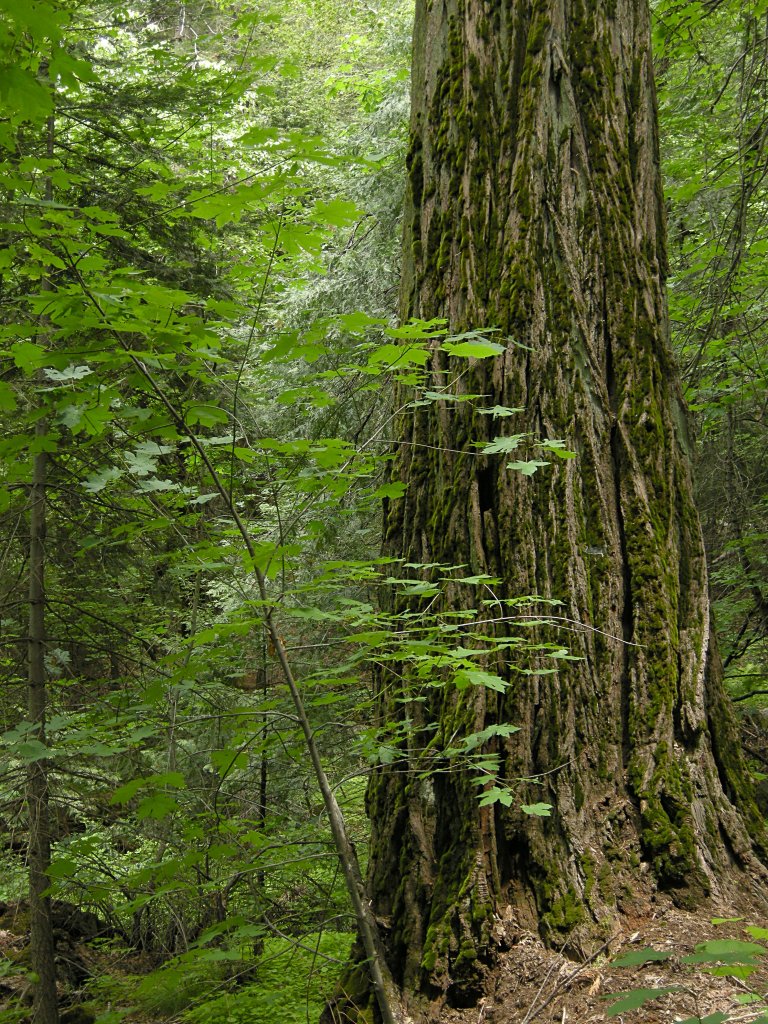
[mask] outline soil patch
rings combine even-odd
[[[426,1020],[433,1024],[605,1024],[608,1020],[606,1010],[630,990],[668,988],[672,990],[635,1009],[625,1011],[612,1018],[622,1024],[700,1024],[716,1024],[724,1020],[746,1024],[764,1019],[764,1004],[743,1002],[752,993],[768,992],[768,963],[758,957],[759,967],[747,978],[709,974],[712,964],[682,964],[682,958],[695,953],[697,944],[726,939],[754,941],[744,930],[747,925],[766,926],[768,922],[745,916],[741,921],[714,924],[711,918],[687,913],[660,899],[646,914],[628,922],[601,950],[579,963],[545,947],[533,934],[520,934],[509,950],[501,954],[495,967],[487,976],[484,996],[474,1008],[458,1010],[435,1006],[424,1016],[413,1015],[413,1020]],[[619,957],[648,948],[671,955],[669,959],[632,967],[617,967],[613,962]]]

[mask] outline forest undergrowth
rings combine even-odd
[[[436,346],[462,363],[497,356],[502,346],[490,327],[451,337],[442,321],[397,323],[412,10],[399,0],[377,5],[321,0],[281,4],[60,2],[0,0],[0,604],[0,1024],[31,1021],[30,873],[51,898],[60,1020],[68,1023],[298,1024],[319,1019],[351,949],[357,927],[316,769],[343,816],[351,849],[364,872],[369,834],[364,789],[373,768],[397,764],[405,745],[422,757],[425,778],[450,759],[456,770],[472,770],[485,805],[520,803],[523,780],[503,778],[484,745],[506,734],[474,732],[441,746],[403,721],[377,721],[373,679],[381,667],[406,661],[418,679],[500,692],[505,681],[476,663],[472,623],[428,617],[436,593],[464,586],[481,614],[495,607],[494,580],[465,566],[426,565],[430,582],[380,556],[381,503],[403,493],[386,475],[393,445],[393,383],[411,388],[414,404],[460,400],[422,375]],[[653,4],[670,240],[672,327],[698,443],[697,484],[727,684],[743,716],[743,741],[758,788],[768,780],[764,719],[768,711],[768,467],[765,444],[767,131],[764,7],[663,1]],[[647,894],[638,878],[636,926],[609,938],[600,953],[546,949],[506,919],[501,958],[478,1006],[441,1010],[444,1022],[598,1021],[610,1010],[609,992],[667,990],[616,1014],[629,1021],[763,1022],[764,972],[761,935],[742,931],[767,925],[737,906],[718,910],[728,923],[692,918]],[[501,644],[546,659],[568,659],[569,623],[560,619],[556,643],[534,644],[530,628],[558,610],[521,595]],[[478,456],[513,456],[515,472],[531,476],[571,456],[560,440],[529,434],[476,446]],[[312,766],[281,658],[296,679],[319,755]],[[423,602],[424,615],[386,615],[384,591]],[[502,428],[511,411],[470,394],[477,413]],[[722,937],[737,944],[695,967],[683,959]],[[34,834],[34,785],[42,782],[45,834]],[[621,969],[613,961],[647,947],[660,955]],[[29,596],[36,550],[43,600]],[[532,797],[524,812],[546,817],[552,805]]]

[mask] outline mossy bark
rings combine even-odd
[[[514,806],[479,809],[476,786],[460,771],[418,778],[419,761],[379,769],[368,790],[373,836],[369,883],[375,912],[388,929],[389,960],[397,981],[410,990],[469,1004],[479,991],[482,964],[500,938],[504,918],[538,931],[547,941],[585,948],[631,906],[633,880],[642,876],[686,907],[728,890],[729,880],[755,864],[763,829],[749,793],[712,636],[704,549],[692,496],[684,409],[668,338],[665,236],[647,0],[417,0],[402,315],[447,318],[452,331],[494,327],[506,350],[494,360],[455,361],[434,348],[431,387],[484,396],[481,405],[523,409],[502,421],[478,414],[472,402],[437,402],[400,412],[392,477],[407,483],[406,495],[385,508],[385,551],[410,563],[462,564],[502,580],[492,590],[501,603],[525,594],[560,600],[561,625],[538,627],[537,639],[559,641],[581,660],[553,663],[531,655],[522,674],[508,657],[492,665],[510,684],[504,693],[429,689],[408,706],[387,677],[381,711],[432,728],[437,742],[499,722],[515,724],[521,732],[495,744],[506,779],[542,779],[537,785],[519,784],[519,803],[550,802],[551,818],[531,817]],[[528,478],[507,469],[505,457],[477,455],[474,444],[503,433],[562,439],[578,458],[559,460]],[[457,586],[445,595],[443,609],[472,606],[475,591]]]

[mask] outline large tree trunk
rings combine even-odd
[[[515,612],[503,602],[529,594],[561,601],[557,622],[524,635],[565,645],[581,660],[553,660],[534,652],[522,663],[507,652],[493,654],[483,666],[508,680],[506,691],[424,687],[406,677],[405,687],[422,700],[405,704],[391,673],[382,682],[382,711],[414,722],[414,735],[437,751],[492,723],[513,723],[521,732],[493,743],[506,780],[541,778],[539,784],[519,783],[513,805],[479,808],[477,785],[448,763],[429,779],[418,775],[430,762],[411,751],[409,763],[381,767],[368,790],[373,836],[369,881],[376,914],[388,925],[389,960],[397,980],[408,989],[470,1002],[503,918],[577,951],[608,931],[644,886],[666,890],[683,907],[727,892],[729,881],[755,865],[754,835],[762,835],[722,687],[710,617],[704,548],[692,495],[683,407],[669,344],[664,289],[666,258],[647,0],[417,0],[403,316],[446,318],[452,331],[494,327],[507,349],[495,359],[460,363],[434,348],[430,388],[484,396],[480,403],[438,401],[401,412],[393,477],[408,484],[405,498],[390,501],[385,513],[385,551],[413,563],[466,564],[466,573],[497,576],[483,619]],[[562,440],[578,457],[559,460],[528,478],[506,467],[505,457],[478,455],[474,443],[517,432]],[[477,605],[477,587],[456,583],[431,602],[430,614]],[[519,805],[551,802],[551,818],[525,815]],[[515,416],[478,415],[477,406],[522,408]],[[488,628],[497,638],[517,631],[514,624],[500,621]]]

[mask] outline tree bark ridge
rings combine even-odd
[[[491,328],[506,350],[494,360],[460,362],[435,346],[429,365],[429,389],[483,397],[481,402],[440,401],[410,409],[405,391],[397,396],[399,444],[391,475],[407,485],[406,497],[386,502],[384,551],[410,563],[456,565],[495,577],[496,615],[525,594],[562,602],[557,614],[580,626],[541,626],[529,637],[568,647],[576,662],[529,653],[523,665],[495,654],[487,667],[509,681],[505,692],[424,688],[409,680],[395,703],[382,696],[382,712],[411,718],[436,749],[492,723],[514,723],[521,732],[487,746],[501,754],[505,778],[519,781],[520,804],[551,802],[551,818],[526,816],[517,806],[479,809],[476,789],[465,775],[451,770],[423,779],[424,760],[411,752],[410,773],[382,766],[368,791],[373,833],[370,879],[376,912],[390,923],[389,952],[396,979],[409,988],[471,1000],[503,908],[553,943],[586,946],[633,904],[632,886],[640,871],[685,907],[728,892],[737,867],[758,870],[752,842],[762,834],[724,692],[710,617],[704,547],[692,495],[686,417],[670,345],[664,286],[667,267],[648,10],[646,0],[489,0],[418,0],[416,21],[402,316],[445,317],[452,332]],[[527,477],[506,468],[507,458],[478,454],[476,443],[520,433],[522,458],[541,458],[533,439],[558,439],[576,453]],[[451,583],[431,611],[474,607],[475,588]],[[477,407],[523,410],[496,420]]]

